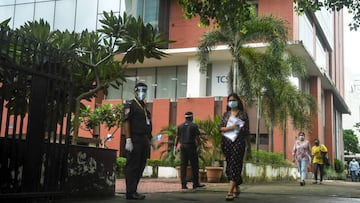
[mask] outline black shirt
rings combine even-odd
[[[194,123],[190,121],[185,121],[185,122],[180,125],[179,125],[177,133],[177,135],[181,144],[195,144],[196,136],[200,136],[200,132],[197,125]]]
[[[124,104],[124,121],[129,121],[130,125],[130,133],[133,135],[151,135],[152,129],[151,119],[151,115],[149,111],[146,108],[145,102],[134,99]]]

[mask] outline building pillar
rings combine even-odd
[[[206,73],[204,73],[200,72],[200,66],[199,62],[196,57],[192,57],[188,59],[187,81],[187,90],[186,97],[201,97],[206,96]]]
[[[331,161],[334,159],[335,140],[334,131],[334,103],[333,94],[331,91],[327,90],[324,92],[325,108],[324,106],[325,114],[325,118],[324,135],[323,137],[319,137],[320,143],[324,143],[328,150],[328,154]]]
[[[322,137],[323,135],[322,113],[322,99],[321,95],[322,91],[321,86],[321,81],[320,77],[314,76],[313,76],[309,78],[309,89],[310,93],[313,97],[317,106],[317,112],[312,112],[311,115],[312,123],[313,125],[311,131],[307,133],[306,139],[308,139],[311,143],[313,146],[313,140],[316,138]]]

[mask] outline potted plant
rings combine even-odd
[[[197,120],[194,122],[198,125],[203,137],[205,137],[204,141],[207,143],[203,143],[204,154],[200,155],[205,161],[203,163],[207,165],[205,168],[208,182],[220,182],[223,172],[223,165],[222,167],[223,158],[221,148],[221,142],[222,136],[218,128],[221,118],[219,115],[216,115],[213,120],[209,119],[203,120]]]

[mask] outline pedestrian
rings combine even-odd
[[[352,182],[356,182],[357,177],[359,170],[359,164],[354,157],[351,162],[350,160],[349,166],[349,170]]]
[[[322,184],[324,173],[324,167],[325,163],[324,156],[326,156],[327,151],[328,151],[325,145],[320,143],[318,139],[315,139],[314,141],[314,145],[311,150],[312,160],[313,165],[314,169],[314,180],[313,184],[317,184],[318,182],[318,171],[320,174],[320,182],[318,183]]]
[[[300,185],[303,186],[305,185],[305,181],[307,172],[308,163],[310,163],[311,159],[311,146],[309,141],[307,140],[305,140],[305,134],[304,132],[300,132],[297,140],[295,141],[293,149],[294,162],[296,162],[300,173]]]
[[[178,144],[180,141],[180,156],[181,162],[180,169],[180,173],[182,189],[188,189],[187,184],[186,175],[188,163],[190,161],[192,172],[192,177],[193,189],[204,187],[205,185],[199,183],[199,163],[198,156],[197,147],[200,143],[200,132],[198,127],[193,121],[193,112],[185,112],[185,122],[179,125],[177,129],[177,134],[175,138],[174,151],[175,151]]]
[[[126,138],[126,142],[125,146],[126,152],[125,178],[126,182],[126,199],[141,200],[145,198],[145,195],[138,193],[137,190],[138,184],[144,170],[146,163],[148,157],[150,152],[150,143],[152,128],[151,115],[148,109],[147,109],[144,101],[146,97],[147,89],[147,85],[143,83],[136,83],[134,90],[135,94],[135,98],[128,102],[124,104],[124,130]]]
[[[227,98],[227,110],[224,114],[219,125],[219,131],[223,134],[221,143],[221,147],[226,160],[226,170],[225,170],[229,183],[226,199],[228,201],[234,200],[234,198],[238,197],[240,193],[240,185],[243,181],[242,176],[243,160],[245,152],[247,135],[249,135],[249,121],[247,113],[244,111],[244,107],[242,102],[239,97],[236,93],[231,93]]]

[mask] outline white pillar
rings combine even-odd
[[[199,62],[196,57],[192,57],[188,59],[187,79],[187,92],[186,97],[201,97],[206,96],[206,73],[201,73],[200,70],[200,66]]]

